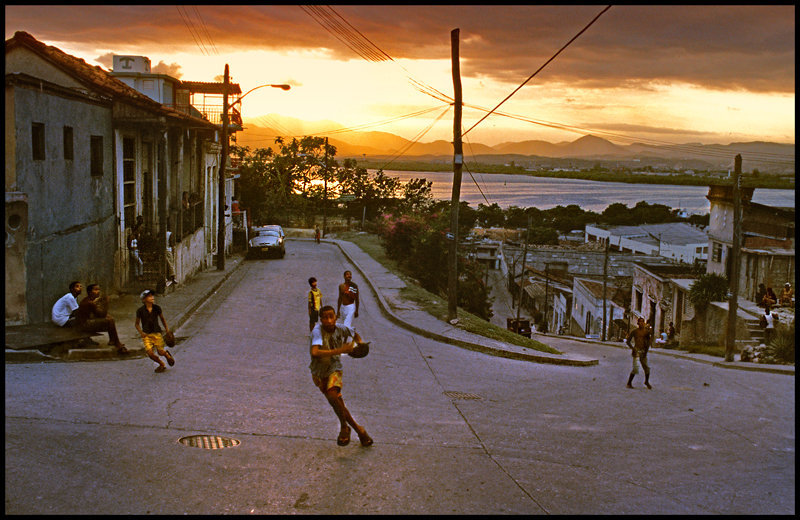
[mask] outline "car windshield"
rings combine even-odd
[[[276,231],[268,230],[263,230],[259,232],[259,236],[272,236],[279,237],[279,235]]]

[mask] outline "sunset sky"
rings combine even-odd
[[[111,54],[148,56],[154,69],[190,81],[214,81],[229,63],[232,79],[245,91],[265,83],[289,83],[291,91],[262,88],[245,97],[242,114],[248,122],[269,125],[272,113],[311,121],[326,120],[365,131],[389,131],[412,141],[433,125],[420,141],[453,140],[453,109],[436,122],[448,105],[423,91],[453,96],[450,30],[460,28],[460,57],[464,107],[462,129],[467,130],[487,113],[470,107],[494,108],[596,17],[606,5],[572,6],[234,6],[39,6],[5,5],[5,38],[21,30],[91,64],[111,68]],[[756,140],[795,143],[795,6],[645,6],[615,5],[497,110],[512,117],[492,114],[467,134],[464,141],[490,145],[523,140],[571,141],[590,132],[623,145],[639,139],[657,143],[727,143]]]

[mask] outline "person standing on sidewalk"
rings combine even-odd
[[[315,236],[315,241],[318,245],[320,242],[320,235],[321,233],[318,225],[315,224],[315,232],[314,230]]]
[[[314,277],[310,277],[308,281],[311,288],[308,294],[309,330],[312,331],[319,320],[319,311],[322,306],[322,293],[317,287],[317,279]]]
[[[313,382],[324,395],[340,421],[340,432],[337,438],[337,445],[344,446],[350,443],[351,425],[356,432],[362,446],[367,447],[372,445],[373,441],[364,428],[355,421],[345,405],[341,394],[342,384],[342,367],[340,355],[353,352],[356,343],[362,343],[361,337],[350,327],[336,323],[336,314],[332,306],[328,305],[320,308],[320,322],[314,328],[311,335],[310,350],[311,362],[309,366]]]
[[[154,371],[158,373],[165,371],[166,367],[159,356],[164,356],[170,366],[174,365],[175,361],[173,357],[165,348],[165,343],[158,320],[162,322],[166,333],[170,332],[161,308],[155,304],[155,292],[149,289],[142,292],[140,296],[143,303],[142,307],[137,310],[136,315],[135,327],[141,336],[147,356],[159,365]],[[158,354],[153,352],[154,346]]]
[[[120,341],[116,327],[114,318],[108,312],[108,300],[106,296],[101,294],[101,289],[99,284],[89,284],[87,287],[87,295],[81,302],[76,312],[76,316],[77,326],[81,329],[90,332],[108,332],[109,338],[108,345],[116,348],[118,354],[123,355],[129,353],[124,344]]]
[[[344,283],[339,285],[339,293],[337,305],[337,316],[341,316],[343,324],[347,327],[353,329],[352,320],[358,317],[359,303],[358,286],[352,280],[352,272],[348,270],[344,272]]]
[[[626,340],[627,345],[632,351],[632,369],[627,384],[627,388],[633,388],[632,383],[634,377],[638,372],[637,359],[642,366],[645,376],[645,386],[649,389],[653,389],[649,382],[650,370],[647,360],[647,353],[650,347],[651,337],[651,330],[641,316],[637,321],[637,328],[630,332]],[[631,343],[633,339],[633,346]]]

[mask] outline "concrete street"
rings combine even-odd
[[[486,355],[410,332],[381,314],[377,295],[335,244],[289,239],[285,258],[246,261],[179,327],[175,366],[157,375],[149,358],[57,363],[5,363],[5,513],[11,514],[795,514],[795,381],[793,375],[727,369],[678,357],[650,354],[653,390],[643,388],[643,374],[636,376],[633,391],[624,387],[632,363],[627,349],[553,336],[536,337],[566,353],[600,361],[590,366],[553,365]],[[376,441],[370,449],[361,447],[354,432],[349,446],[337,447],[338,419],[310,379],[306,303],[309,275],[318,278],[324,302],[336,305],[337,287],[346,268],[361,289],[361,310],[354,323],[362,337],[372,341],[370,355],[360,360],[343,356],[345,404]],[[238,446],[212,450],[182,445],[179,438],[192,435],[216,435],[240,441]]]

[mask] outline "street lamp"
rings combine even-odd
[[[228,101],[229,73],[229,67],[226,63],[224,71],[223,98],[222,127],[222,137],[221,166],[219,174],[218,192],[218,245],[217,266],[218,270],[225,270],[225,213],[224,209],[225,191],[225,171],[227,167],[228,157],[228,121],[229,117],[228,112],[230,106],[240,103],[243,98],[254,90],[267,86],[287,90],[291,88],[289,84],[268,84],[260,85],[251,89],[241,96],[235,101],[229,105]]]
[[[231,106],[241,102],[242,99],[250,93],[257,89],[264,87],[280,88],[285,91],[290,90],[291,86],[287,84],[264,84],[255,87],[251,89],[244,94],[240,96],[237,100],[232,103]]]

